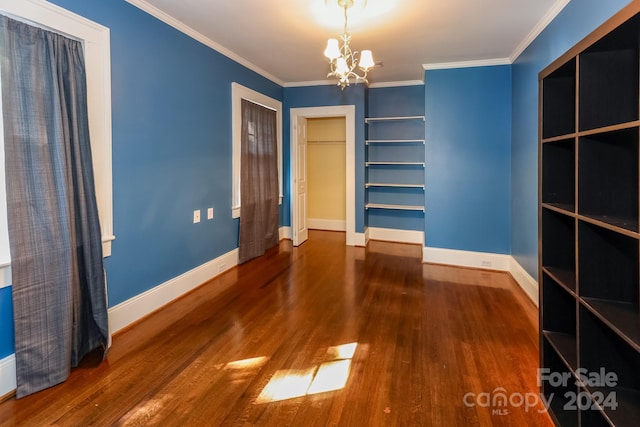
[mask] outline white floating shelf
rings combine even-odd
[[[370,203],[365,205],[365,209],[380,209],[395,210],[418,211],[424,212],[425,210],[424,206],[399,205],[387,204],[382,204]]]
[[[419,119],[425,121],[425,116],[398,116],[394,117],[377,117],[365,118],[365,123],[381,121],[405,120],[415,120]]]
[[[424,189],[426,185],[422,184],[410,184],[388,183],[366,183],[365,186],[366,188],[375,187],[384,187],[405,188],[419,188]]]
[[[420,166],[424,167],[426,163],[422,162],[366,162],[364,166],[389,165],[411,166]]]
[[[399,140],[366,140],[364,144],[368,145],[371,143],[418,143],[425,144],[425,140],[423,139],[411,139],[401,140],[397,139]]]

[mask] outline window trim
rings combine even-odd
[[[44,0],[0,0],[0,13],[18,20],[66,35],[83,42],[87,80],[87,93],[89,122],[97,203],[100,219],[103,249],[103,257],[111,256],[111,243],[115,238],[113,231],[112,168],[111,79],[110,44],[110,29]]]
[[[283,179],[282,174],[283,170],[282,137],[282,103],[272,98],[241,85],[232,81],[232,161],[232,199],[231,203],[232,213],[232,218],[240,218],[240,182],[242,115],[242,100],[244,99],[276,111],[277,139],[278,178],[279,192],[279,204],[282,204],[283,196]]]

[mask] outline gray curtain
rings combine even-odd
[[[100,230],[95,194],[88,126],[86,80],[82,44],[57,34],[0,16],[0,45],[8,221],[11,257],[18,398],[64,381],[85,354],[99,347],[106,353],[108,338],[107,305]]]
[[[240,263],[264,254],[266,250],[278,244],[279,239],[278,218],[278,205],[279,199],[276,134],[276,111],[243,99],[242,104],[241,168],[240,199],[241,199],[240,216],[239,259]]]

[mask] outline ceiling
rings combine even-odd
[[[352,46],[355,50],[372,49],[375,62],[382,62],[382,66],[374,68],[369,74],[370,84],[423,80],[424,68],[444,68],[454,66],[511,63],[530,42],[570,0],[356,0],[356,5],[349,10],[349,32],[352,36]],[[337,0],[126,0],[282,85],[293,85],[324,81],[330,68],[323,54],[327,38],[337,36],[343,30],[343,11],[337,5]]]

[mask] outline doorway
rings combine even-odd
[[[307,118],[307,125],[307,210],[307,225],[310,230],[339,231],[346,232],[346,153],[345,117],[331,117],[329,118]]]
[[[345,204],[346,216],[345,220],[346,244],[354,247],[356,243],[355,222],[355,105],[343,106],[293,108],[290,113],[291,121],[291,128],[290,132],[291,138],[291,187],[292,191],[291,204],[291,213],[293,244],[297,246],[303,243],[308,238],[307,207],[307,119],[338,117],[345,119],[345,188]]]

